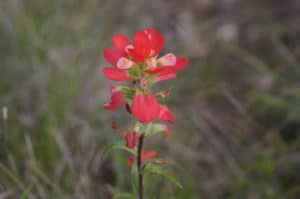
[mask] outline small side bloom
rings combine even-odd
[[[140,136],[139,134],[127,132],[125,134],[126,145],[127,147],[133,149],[131,148],[135,148],[139,140]]]
[[[111,102],[109,103],[105,103],[104,105],[105,109],[109,110],[113,110],[118,108],[124,105],[126,102],[123,97],[123,94],[120,92],[118,87],[116,86],[112,86],[110,87],[111,97]]]
[[[149,150],[143,150],[142,155],[142,159],[141,157],[142,161],[142,162],[153,159],[157,154],[157,152],[153,150],[147,151]]]

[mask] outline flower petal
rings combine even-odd
[[[153,81],[156,82],[164,81],[170,79],[172,79],[176,78],[176,74],[174,73],[168,73],[170,74],[161,75],[157,77],[154,78]]]
[[[160,105],[160,111],[158,117],[158,119],[166,121],[170,122],[168,123],[173,123],[174,121],[173,115],[171,111],[169,110],[167,106],[163,105]]]
[[[110,88],[111,92],[111,102],[109,103],[104,104],[105,109],[109,110],[113,110],[118,108],[122,106],[126,103],[121,92],[116,90],[116,87],[113,86]]]
[[[107,48],[106,50],[105,48],[103,55],[106,60],[111,64],[114,66],[116,66],[119,59],[123,56],[121,52],[117,50],[113,49],[111,49]]]
[[[133,80],[133,78],[128,76],[128,75],[127,71],[121,69],[109,67],[103,69],[103,73],[105,76],[106,77],[111,80],[116,81],[126,81]]]
[[[144,31],[138,31],[134,36],[134,49],[129,49],[129,51],[134,59],[138,62],[144,62],[145,59],[149,57],[151,49],[151,44],[149,39],[147,35]]]
[[[169,53],[167,54],[162,57],[161,57],[157,60],[159,64],[167,66],[172,66],[176,64],[176,57],[173,53]]]
[[[126,146],[129,148],[135,148],[139,140],[140,136],[139,134],[127,132],[125,134]]]
[[[113,38],[113,43],[116,49],[118,49],[120,52],[125,53],[126,53],[126,48],[129,44],[130,46],[130,42],[128,38],[127,37],[127,36],[120,34],[119,35],[115,35]]]
[[[149,151],[145,150],[142,152],[142,162],[145,161],[153,159],[157,154],[157,152],[153,150]]]
[[[157,74],[164,75],[172,73],[175,73],[185,68],[189,62],[188,61],[186,58],[177,58],[176,60],[176,64],[173,66],[161,66],[155,69],[151,70],[146,70],[145,72],[149,74]]]
[[[132,108],[132,112],[133,116],[137,118],[139,120],[144,123],[148,123],[156,119],[157,118],[160,111],[160,106],[156,98],[152,93],[146,94],[136,93],[133,100]]]
[[[146,30],[145,28],[145,31],[147,34],[151,44],[151,51],[152,49],[151,56],[153,56],[158,55],[163,47],[165,39],[164,40],[164,36],[160,35],[155,29],[151,28],[147,28]]]

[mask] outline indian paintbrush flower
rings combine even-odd
[[[103,55],[106,60],[111,66],[103,68],[103,72],[104,76],[113,81],[127,81],[132,82],[124,86],[110,86],[111,98],[110,102],[103,106],[108,110],[115,110],[125,105],[126,111],[138,121],[132,130],[122,131],[118,126],[117,130],[123,134],[125,139],[125,147],[136,156],[128,159],[129,166],[136,166],[138,173],[138,189],[139,199],[143,199],[143,171],[148,168],[144,166],[152,161],[153,163],[164,164],[169,161],[164,158],[157,158],[157,152],[154,150],[145,150],[143,147],[145,140],[159,132],[163,132],[165,140],[170,137],[170,129],[165,123],[153,123],[157,120],[165,121],[170,123],[174,122],[173,112],[164,104],[160,104],[159,100],[169,97],[170,91],[166,90],[156,93],[151,90],[152,86],[158,82],[176,78],[176,73],[186,67],[189,61],[185,58],[177,57],[172,53],[168,53],[160,57],[158,57],[164,45],[165,40],[163,35],[159,34],[154,28],[147,28],[137,32],[134,36],[132,41],[126,36],[121,34],[113,36],[113,42],[114,48],[109,48],[105,49]]]

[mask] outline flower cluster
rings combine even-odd
[[[164,45],[165,38],[153,28],[148,28],[135,33],[132,43],[125,35],[115,35],[113,38],[114,49],[105,49],[104,53],[104,57],[112,66],[103,69],[104,76],[113,81],[128,81],[130,86],[119,85],[110,87],[111,97],[111,101],[103,106],[108,110],[113,110],[125,106],[128,112],[140,122],[146,124],[150,123],[156,120],[162,120],[170,123],[174,122],[173,114],[166,105],[160,104],[158,100],[167,97],[170,91],[166,90],[156,93],[151,92],[151,86],[156,83],[162,81],[175,78],[177,72],[181,70],[187,66],[188,60],[185,58],[176,57],[173,53],[168,53],[161,57],[158,56]],[[137,129],[133,132],[125,132],[126,146],[132,149],[136,147],[141,136]],[[142,150],[142,161],[151,159],[156,156],[156,152],[152,151]],[[160,124],[165,132],[165,137],[169,137],[169,130],[166,124]],[[134,162],[132,157],[129,161],[131,166]]]

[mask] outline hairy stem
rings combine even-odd
[[[144,136],[146,135],[142,134],[139,140],[138,147],[137,163],[138,175],[138,199],[144,199],[143,180],[142,165],[142,154],[143,148]]]

